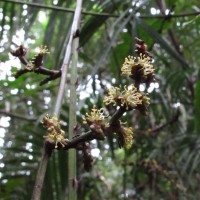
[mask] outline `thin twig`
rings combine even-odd
[[[61,80],[59,88],[59,92],[57,97],[54,111],[57,115],[58,116],[59,116],[60,110],[62,104],[64,92],[65,86],[66,81],[67,71],[70,61],[72,48],[72,42],[75,34],[78,29],[80,21],[74,21],[80,16],[76,16],[81,14],[81,9],[79,14],[76,12],[80,10],[76,10],[75,15],[73,21],[70,37],[68,43],[66,50],[65,56],[61,70],[62,70]]]
[[[144,15],[138,16],[139,18],[148,19],[154,18],[155,19],[161,19],[166,18],[170,19],[175,18],[190,17],[200,15],[200,12],[190,12],[192,13],[187,13],[175,14],[159,15]]]
[[[180,115],[180,111],[176,111],[178,112],[172,117],[172,119],[165,123],[166,124],[161,125],[158,127],[150,131],[153,136],[155,136],[157,132],[161,131],[162,130],[168,126],[173,124],[173,123],[177,122]]]
[[[180,117],[180,113],[178,110],[177,112],[170,120],[163,124],[153,129],[148,131],[136,130],[135,133],[135,137],[139,137],[143,135],[147,135],[156,136],[156,134],[164,129],[168,126],[173,124],[178,121],[179,115]]]
[[[181,55],[183,55],[183,53],[180,49],[180,46],[178,41],[176,37],[175,36],[174,32],[170,27],[168,30],[168,34],[171,39],[172,43],[174,46],[177,52]],[[157,0],[157,3],[159,7],[162,14],[165,14],[166,6],[165,1],[163,1]],[[173,5],[172,8],[170,10],[168,15],[171,15],[172,11],[173,13],[174,7]]]
[[[16,118],[23,120],[32,121],[36,121],[37,119],[38,118],[26,116],[22,115],[24,116],[16,114],[5,111],[2,111],[1,109],[0,114],[3,115]]]
[[[16,0],[0,0],[1,1],[6,2],[19,4],[23,5],[27,5],[29,6],[41,8],[46,9],[58,11],[65,12],[74,13],[75,11],[74,9],[64,8],[57,6],[51,6],[38,3],[27,2]],[[92,12],[82,11],[82,14],[87,15],[89,15],[101,17],[118,17],[118,15],[106,13],[100,13]]]
[[[60,77],[61,75],[61,70],[56,73],[53,73],[46,78],[40,82],[40,86],[44,85],[45,84],[50,81],[54,80]]]
[[[40,68],[36,68],[31,70],[27,68],[23,68],[19,70],[15,73],[14,72],[14,77],[17,79],[18,78],[22,75],[26,73],[35,72],[33,73],[39,74],[48,75],[48,77],[41,81],[40,84],[41,85],[43,85],[50,81],[54,80],[60,77],[61,75],[61,70],[57,71],[59,70],[52,70],[42,67],[38,67]]]
[[[45,175],[48,161],[51,155],[53,149],[49,144],[49,143],[44,142],[44,146],[42,152],[42,156],[38,171],[37,173],[36,180],[34,187],[34,188],[31,200],[40,200],[41,196],[41,192],[43,185]]]
[[[75,11],[74,9],[64,8],[57,6],[50,6],[42,4],[37,3],[27,2],[16,0],[0,0],[1,1],[5,2],[18,4],[41,8],[51,10],[74,13]],[[138,16],[138,18],[149,19],[153,18],[156,19],[156,18],[158,19],[169,18],[167,19],[177,18],[188,17],[200,15],[200,14],[199,10],[198,12],[193,12],[177,14],[163,15],[144,15]],[[92,12],[82,11],[83,16],[84,15],[88,15],[100,17],[111,17],[116,18],[120,16],[120,14],[114,14],[104,13],[100,13]]]
[[[22,75],[26,73],[33,72],[39,74],[47,75],[48,77],[42,81],[41,80],[40,85],[42,85],[61,76],[61,70],[51,70],[43,67],[43,57],[47,50],[45,48],[40,51],[45,51],[45,53],[41,52],[40,52],[29,62],[26,57],[27,49],[22,45],[21,45],[15,50],[10,51],[11,54],[16,57],[21,61],[21,63],[25,65],[25,67],[19,70],[12,75],[16,78],[16,79]]]
[[[35,67],[34,72],[39,74],[48,75],[52,76],[52,74],[60,74],[61,76],[60,71],[56,70],[52,70],[42,67],[38,67],[40,68],[36,68]]]

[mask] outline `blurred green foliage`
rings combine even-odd
[[[136,112],[127,113],[122,119],[135,129],[134,145],[129,151],[119,150],[116,138],[110,138],[103,143],[91,142],[92,155],[94,155],[94,165],[92,171],[86,173],[83,169],[82,157],[77,151],[79,184],[78,193],[78,199],[90,200],[114,199],[181,199],[185,200],[200,199],[200,173],[200,153],[199,149],[200,143],[199,133],[200,129],[200,78],[199,74],[200,58],[200,45],[199,41],[200,31],[199,16],[190,16],[172,17],[174,15],[199,12],[199,1],[195,0],[135,1],[121,0],[91,1],[84,1],[83,11],[91,12],[115,14],[115,16],[102,16],[87,14],[82,14],[80,38],[78,73],[78,111],[77,116],[81,133],[85,131],[81,119],[86,112],[95,105],[102,107],[102,100],[107,88],[111,85],[120,86],[131,82],[128,78],[120,75],[120,69],[126,56],[134,54],[135,37],[140,38],[146,42],[149,50],[153,56],[157,84],[152,84],[149,91],[151,103],[148,116],[142,116]],[[39,86],[39,83],[44,76],[28,73],[15,80],[11,77],[11,73],[20,67],[20,63],[9,54],[10,49],[14,49],[22,43],[29,48],[28,59],[32,57],[41,45],[47,45],[51,54],[45,57],[45,67],[52,69],[59,69],[62,63],[69,35],[73,14],[69,12],[58,11],[13,3],[0,1],[0,71],[1,75],[0,108],[1,120],[0,135],[2,143],[0,154],[0,199],[4,200],[15,199],[21,200],[30,199],[38,166],[45,131],[39,122],[46,113],[52,112],[58,90],[59,80],[53,81],[43,86]],[[59,151],[53,155],[47,169],[42,199],[62,200],[67,194],[67,152]],[[68,0],[60,0],[56,1],[40,0],[35,2],[47,5],[55,5],[61,7],[74,9],[76,1]],[[67,95],[61,113],[61,120],[68,122],[68,100]],[[170,9],[172,16],[160,17],[163,9],[167,13]],[[143,164],[146,159],[153,160],[157,163],[147,165]],[[159,2],[165,2],[165,6],[160,6]],[[63,129],[67,130],[67,123]],[[110,111],[115,111],[111,106]],[[95,156],[100,149],[100,154]]]

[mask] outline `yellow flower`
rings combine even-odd
[[[120,90],[121,89],[117,87],[113,87],[113,85],[108,91],[108,95],[104,97],[103,103],[106,105],[110,105],[108,104],[113,103],[114,106],[116,106],[116,101],[119,97],[121,95]]]
[[[43,138],[46,138],[50,140],[54,141],[55,135],[55,134],[51,132],[51,134],[50,132],[47,136],[43,136]]]
[[[35,67],[32,63],[33,62],[29,63],[30,64],[26,65],[25,69],[30,70],[28,71],[32,71]]]
[[[58,144],[59,142],[62,146],[63,148],[65,146],[65,142],[69,142],[69,141],[66,137],[65,139],[63,135],[56,135],[55,141],[56,145],[55,143],[55,148],[59,147],[58,146]]]
[[[108,91],[108,95],[106,97],[105,96],[103,101],[105,105],[112,103],[115,107],[117,104],[121,106],[125,106],[127,110],[129,109],[133,109],[137,107],[138,105],[142,104],[142,94],[137,91],[136,87],[132,84],[130,87],[124,86],[124,91],[121,92],[119,88],[115,87],[111,87]]]
[[[41,122],[46,129],[47,127],[48,135],[43,137],[53,141],[54,143],[55,141],[55,148],[59,147],[58,146],[58,142],[59,143],[64,147],[64,144],[69,141],[68,139],[64,137],[65,133],[62,129],[61,130],[60,124],[64,123],[61,121],[59,121],[55,113],[53,116],[54,117],[49,117],[48,113],[43,119],[43,121]]]
[[[124,146],[126,149],[130,149],[132,147],[133,141],[133,131],[132,127],[122,127],[121,130],[121,132],[123,136],[124,142]]]
[[[99,109],[96,109],[94,106],[93,108],[90,113],[91,114],[86,113],[86,117],[84,118],[83,119],[83,123],[86,124],[88,123],[90,125],[94,123],[97,124],[101,124],[108,116],[105,115],[103,108]]]
[[[151,63],[151,58],[147,56],[140,54],[141,55],[137,57],[129,56],[126,58],[124,63],[122,66],[121,70],[122,74],[128,75],[129,76],[139,83],[145,83],[149,85],[150,82],[154,81],[154,68],[152,64]]]
[[[144,94],[141,98],[142,102],[142,104],[138,104],[137,108],[136,109],[140,111],[142,114],[147,115],[148,111],[148,107],[150,104],[150,99],[147,93],[147,95]]]
[[[48,48],[47,50],[47,46],[41,46],[40,49],[39,54],[43,56],[44,55],[49,53]]]
[[[137,65],[136,58],[132,56],[129,56],[126,58],[125,59],[124,65],[123,63],[121,70],[122,72],[122,74],[131,75],[132,75],[132,69]]]
[[[41,67],[43,64],[43,58],[45,54],[49,53],[47,47],[45,46],[41,47],[43,46],[41,46],[39,53],[33,57],[33,58],[30,62],[31,68],[33,69]]]
[[[142,104],[142,94],[137,91],[136,87],[132,84],[128,89],[127,86],[124,86],[123,96],[121,98],[121,106],[126,106],[126,110],[131,109],[129,108],[133,109],[137,107],[138,105]]]
[[[139,92],[138,91],[136,87],[133,84],[128,87],[125,84],[124,88],[125,89],[121,92],[119,88],[115,87],[111,87],[108,91],[108,95],[104,97],[104,99],[103,101],[105,105],[108,105],[112,103],[115,107],[116,105],[127,108],[126,109],[126,110],[137,109],[143,113],[145,114],[150,103],[150,98],[146,95],[144,93],[144,95]]]
[[[149,57],[144,57],[146,56],[141,54],[140,57],[137,57],[137,61],[138,65],[142,66],[142,67],[144,71],[144,76],[146,76],[153,73],[154,71],[153,65],[151,63],[151,58]]]

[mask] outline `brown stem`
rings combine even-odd
[[[19,70],[15,73],[13,75],[16,79],[20,77],[22,75],[26,73],[30,72],[32,71],[27,69],[27,68],[23,68]]]
[[[20,62],[24,64],[24,65],[28,65],[28,62],[25,56],[20,56],[18,57],[20,61]]]
[[[52,70],[42,67],[37,67],[39,68],[31,69],[31,70],[27,68],[25,68],[21,69],[14,74],[14,77],[17,78],[26,73],[33,72],[38,73],[36,74],[41,74],[49,76],[47,78],[40,82],[40,85],[43,85],[48,82],[52,80],[54,80],[61,76],[61,72],[62,74],[61,70]]]
[[[96,139],[95,135],[96,134],[91,131],[86,132],[88,133],[83,134],[78,137],[76,137],[70,141],[71,142],[66,143],[64,147],[61,146],[59,147],[63,147],[60,149],[67,150],[71,148],[76,148],[77,145],[83,142],[91,140]],[[120,106],[120,109],[119,109],[114,113],[109,122],[111,127],[113,123],[114,125],[114,121],[115,122],[120,119],[120,117],[124,114],[125,110],[125,108],[121,108]]]
[[[54,147],[50,142],[46,142],[45,140],[44,145],[43,151],[42,153],[42,157],[40,162],[39,167],[36,178],[35,185],[34,187],[32,196],[31,200],[40,200],[41,196],[42,187],[43,187],[44,178],[46,171],[48,161],[51,155],[54,148]]]
[[[50,81],[54,80],[61,76],[61,71],[59,71],[59,72],[51,75],[40,82],[40,86],[44,85],[45,84]]]
[[[45,75],[49,75],[60,74],[61,76],[61,71],[59,70],[60,71],[56,70],[50,70],[46,68],[42,67],[40,67],[33,70],[35,71],[33,72]]]
[[[158,127],[147,132],[147,131],[136,130],[135,133],[135,137],[140,137],[142,135],[146,135],[146,134],[154,136],[156,136],[156,134],[160,131],[161,131],[167,127],[168,126],[173,124],[178,121],[179,115],[180,117],[180,113],[178,110],[177,113],[173,116],[171,120],[168,121],[162,125],[158,126]]]
[[[86,133],[74,138],[70,141],[66,143],[65,144],[63,148],[63,146],[58,144],[58,150],[67,150],[72,148],[76,148],[78,144],[95,139],[97,139],[95,135],[97,133],[95,133],[90,130],[91,131],[86,132]],[[115,122],[120,119],[120,117],[124,114],[125,110],[124,108],[121,108],[119,109],[114,113],[109,122],[111,127],[113,125],[114,125]],[[54,150],[55,146],[55,143],[47,139],[44,141],[46,141],[45,144],[48,144],[48,148],[53,148]]]
[[[13,3],[18,4],[27,4],[28,6],[40,8],[46,9],[59,11],[64,12],[68,12],[73,13],[76,11],[73,9],[65,8],[57,6],[51,6],[43,4],[31,2],[26,2],[18,0],[1,0],[1,1]],[[82,11],[81,13],[85,15],[88,15],[100,17],[119,17],[119,15],[107,13],[100,13],[94,12]]]
[[[110,120],[109,123],[110,121],[110,125],[112,125],[112,123],[116,122],[125,112],[125,108],[124,107],[120,107],[113,115]]]

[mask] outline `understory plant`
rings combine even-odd
[[[40,166],[32,199],[37,199],[42,188],[41,172],[46,167],[48,158],[50,157],[54,149],[61,150],[68,150],[72,148],[82,151],[84,159],[84,169],[88,171],[92,168],[93,159],[90,152],[89,141],[94,139],[99,140],[105,140],[105,138],[113,135],[118,139],[119,147],[127,149],[131,148],[134,137],[134,129],[132,124],[128,126],[126,122],[122,122],[120,119],[124,113],[138,110],[141,114],[146,115],[148,114],[148,108],[150,104],[150,97],[145,93],[140,92],[139,89],[140,84],[145,83],[147,87],[154,81],[154,68],[152,64],[152,58],[143,47],[146,44],[141,40],[137,39],[137,48],[136,55],[127,57],[121,68],[122,75],[130,76],[131,85],[124,85],[122,88],[113,86],[107,89],[107,94],[103,99],[104,107],[100,108],[93,107],[89,112],[85,114],[82,124],[87,126],[89,130],[87,133],[79,134],[71,139],[69,139],[62,128],[63,121],[60,121],[56,113],[52,115],[47,114],[41,122],[47,132],[44,136],[44,150],[41,162],[44,162]],[[42,84],[60,76],[61,71],[46,70],[43,66],[43,56],[49,52],[45,46],[40,51],[29,63],[26,58],[26,48],[19,46],[20,47],[14,51],[10,51],[12,55],[18,57],[25,66],[13,75],[17,78],[25,73],[41,73],[48,76],[48,78],[43,80]],[[110,105],[114,106],[115,111],[114,114],[110,114],[105,108]]]
[[[150,104],[150,98],[148,94],[139,90],[141,84],[145,85],[146,89],[155,81],[155,76],[154,72],[153,59],[152,55],[147,50],[147,46],[143,40],[135,38],[136,48],[135,55],[127,55],[121,67],[121,74],[123,78],[128,78],[130,84],[126,85],[114,86],[107,88],[107,94],[102,99],[103,105],[100,107],[95,106],[88,111],[83,118],[81,125],[89,130],[85,133],[80,133],[77,129],[77,123],[76,116],[77,110],[76,106],[77,66],[78,57],[80,16],[81,13],[82,1],[77,1],[77,5],[72,25],[71,34],[68,43],[63,64],[60,70],[51,70],[44,67],[45,64],[43,60],[44,56],[49,53],[46,46],[41,47],[40,52],[28,61],[27,54],[28,49],[21,45],[15,50],[10,53],[20,60],[24,67],[13,74],[16,79],[26,73],[42,74],[48,77],[40,81],[40,86],[61,77],[57,98],[53,112],[46,115],[41,122],[45,129],[43,136],[44,140],[42,155],[33,191],[32,200],[37,200],[41,198],[41,194],[48,161],[54,150],[62,151],[64,150],[69,151],[69,162],[73,163],[74,168],[71,168],[69,173],[68,196],[70,200],[76,199],[76,152],[77,150],[82,152],[84,168],[86,171],[90,171],[93,165],[93,158],[90,151],[90,141],[95,139],[99,141],[102,141],[110,137],[116,137],[120,148],[127,150],[132,147],[134,138],[134,124],[129,124],[125,121],[121,120],[122,116],[129,112],[138,112],[145,116],[148,115],[148,108]],[[64,123],[60,118],[60,111],[62,107],[64,94],[66,85],[66,74],[71,63],[70,74],[70,90],[69,123],[69,130],[65,131],[62,127]],[[181,188],[171,176],[164,170],[159,165],[155,160],[146,160],[140,164],[150,170],[161,174],[178,187]],[[76,151],[71,151],[72,148]],[[112,106],[112,112],[110,108]]]

